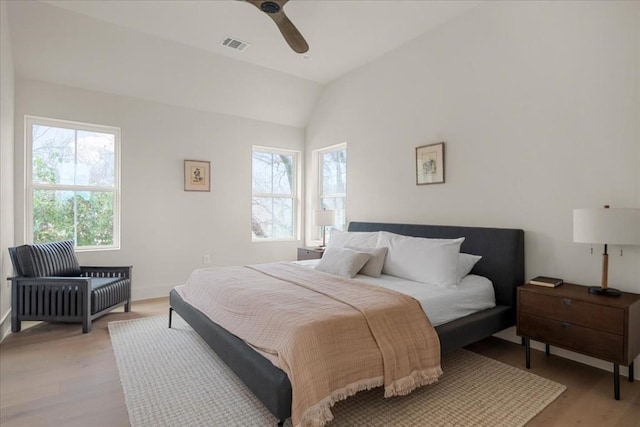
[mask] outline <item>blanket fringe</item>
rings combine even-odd
[[[322,427],[327,423],[333,419],[331,408],[335,403],[354,395],[358,392],[382,386],[383,384],[383,378],[379,377],[373,379],[360,381],[336,390],[315,405],[307,409],[302,416],[300,422],[294,427]],[[442,367],[438,366],[435,368],[417,371],[413,371],[410,375],[397,380],[385,387],[384,398],[406,395],[419,387],[437,382],[439,377],[443,374]]]
[[[406,377],[400,378],[385,387],[385,392],[384,397],[386,398],[394,396],[402,396],[408,394],[419,387],[437,382],[439,377],[443,374],[441,367],[437,366],[438,367],[418,371],[414,371]]]
[[[383,377],[376,378],[359,381],[348,385],[342,388],[332,391],[330,395],[324,398],[315,405],[307,409],[303,414],[300,421],[295,427],[321,427],[333,419],[333,415],[330,408],[337,402],[354,395],[360,391],[369,390],[384,385]]]

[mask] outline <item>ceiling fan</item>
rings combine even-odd
[[[255,6],[270,17],[275,22],[279,29],[285,40],[294,51],[298,53],[304,53],[308,51],[309,47],[304,38],[299,31],[286,15],[283,9],[284,5],[290,0],[242,0]]]

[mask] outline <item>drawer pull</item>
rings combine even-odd
[[[568,329],[571,325],[570,323],[566,322],[562,322],[562,328],[564,329]]]
[[[566,305],[570,305],[572,304],[572,300],[568,298],[564,298],[563,300],[563,304]]]

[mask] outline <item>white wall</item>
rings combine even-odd
[[[10,292],[9,283],[4,280],[13,274],[7,248],[13,246],[14,240],[14,202],[13,198],[14,184],[13,174],[14,132],[14,75],[12,55],[12,49],[8,27],[6,2],[2,1],[0,5],[0,95],[0,232],[0,340],[10,329]]]
[[[318,83],[216,54],[180,43],[171,41],[112,24],[39,1],[13,1],[8,3],[16,75],[21,77],[144,99],[189,108],[244,117],[297,127],[304,127],[320,90]],[[220,40],[208,40],[215,45]]]
[[[210,254],[212,266],[247,264],[295,258],[299,242],[251,243],[251,149],[253,144],[300,150],[304,150],[304,133],[301,129],[225,115],[181,108],[138,99],[100,93],[31,80],[24,80],[18,77],[16,83],[15,139],[16,143],[16,189],[23,188],[22,170],[24,145],[23,122],[25,114],[121,127],[121,181],[122,191],[121,250],[77,254],[82,265],[134,265],[133,299],[167,296],[171,287],[184,282],[192,270],[202,266],[203,255]],[[185,159],[210,160],[212,167],[211,193],[183,192],[183,163]],[[16,190],[16,242],[23,243],[24,193]]]
[[[635,2],[495,2],[476,9],[330,84],[321,96],[306,131],[308,157],[312,149],[344,141],[348,141],[348,219],[521,228],[525,230],[526,279],[536,275],[559,276],[574,283],[599,284],[602,247],[595,247],[591,256],[588,245],[572,243],[572,209],[580,207],[640,207],[640,57],[639,40],[640,4]],[[415,146],[446,141],[446,184],[415,186]],[[611,287],[640,293],[640,247],[628,247],[621,258],[618,248],[612,246],[609,269]]]

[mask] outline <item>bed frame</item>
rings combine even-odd
[[[493,282],[496,300],[496,306],[435,327],[439,336],[442,354],[468,345],[514,325],[515,321],[517,287],[524,284],[524,230],[512,229],[428,225],[359,222],[350,222],[348,230],[361,232],[386,231],[409,236],[436,238],[465,238],[460,251],[482,256],[481,260],[475,265],[471,273],[487,277]],[[261,355],[256,352],[241,340],[212,321],[202,313],[184,301],[173,289],[170,294],[169,327],[171,327],[171,315],[174,309],[195,330],[279,421],[280,427],[291,414],[291,385],[286,374]]]

